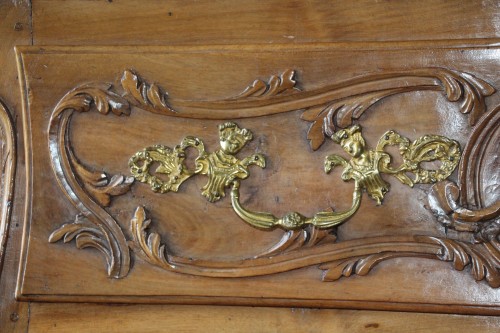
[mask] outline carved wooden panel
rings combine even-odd
[[[102,48],[69,47],[19,48],[18,59],[25,102],[23,113],[26,168],[25,234],[18,286],[19,299],[106,302],[241,304],[365,308],[474,313],[499,313],[500,273],[498,158],[499,103],[498,45],[481,45],[411,44],[344,45]]]

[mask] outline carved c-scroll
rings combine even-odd
[[[75,239],[78,248],[93,247],[103,253],[107,261],[108,275],[117,278],[126,276],[130,266],[130,256],[127,242],[119,225],[115,220],[103,207],[109,203],[109,196],[122,194],[130,188],[132,179],[128,179],[122,176],[115,176],[110,178],[105,174],[88,170],[78,161],[72,151],[69,135],[71,117],[75,111],[80,113],[89,112],[93,107],[104,116],[110,112],[116,115],[128,115],[130,111],[129,103],[120,96],[110,90],[110,85],[87,85],[75,89],[67,93],[55,107],[50,119],[49,128],[49,148],[52,166],[61,187],[72,203],[81,213],[75,218],[75,222],[64,224],[50,235],[49,242],[55,242],[63,238],[65,243]]]
[[[499,199],[487,207],[484,203],[484,193],[481,189],[480,184],[482,177],[480,173],[485,166],[484,159],[484,152],[490,144],[497,148],[500,144],[498,133],[500,126],[500,105],[484,116],[474,128],[471,134],[470,139],[464,151],[464,155],[459,168],[459,178],[458,185],[452,182],[442,182],[433,186],[429,194],[429,205],[437,219],[446,229],[453,229],[460,232],[471,232],[471,242],[476,243],[474,247],[483,249],[484,257],[490,266],[500,269],[500,203]]]

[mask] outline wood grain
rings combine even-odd
[[[434,40],[441,39],[490,38],[500,36],[497,28],[500,24],[498,4],[495,0],[483,1],[445,1],[437,0],[389,2],[364,0],[360,1],[282,1],[278,0],[266,1],[172,1],[166,2],[159,0],[138,2],[133,0],[95,1],[82,1],[38,0],[33,3],[34,37],[35,45],[76,45],[80,44],[97,45],[117,45],[216,44],[287,43],[356,41]]]
[[[35,31],[31,29],[30,5],[27,0],[0,1],[0,96],[15,115],[20,114],[21,99],[17,86],[14,45],[30,44],[32,38],[35,44],[94,45],[160,45],[183,44],[197,45],[218,44],[276,44],[291,43],[308,47],[317,42],[340,42],[353,41],[364,42],[418,40],[441,40],[445,43],[471,43],[452,40],[493,38],[499,37],[500,11],[497,1],[368,1],[305,2],[257,1],[142,1],[124,0],[92,1],[33,0],[33,8]],[[18,267],[25,185],[23,181],[24,168],[19,168],[14,210],[8,241],[3,273],[0,277],[0,331],[5,332],[103,332],[152,332],[175,331],[198,332],[280,332],[284,331],[325,332],[335,331],[344,332],[373,331],[396,332],[469,332],[474,331],[497,332],[500,327],[497,317],[490,317],[363,311],[206,306],[180,306],[146,305],[122,306],[109,305],[32,303],[29,315],[28,302],[14,302],[15,281]],[[445,290],[449,287],[446,274],[439,273],[430,278],[428,268],[421,265],[421,277],[431,282],[439,281]],[[89,125],[87,137],[99,142],[102,134],[116,127],[97,129]],[[338,235],[341,238],[350,233],[368,232],[364,224],[354,224]],[[482,292],[474,286],[465,289],[471,298],[483,298]],[[421,223],[429,216],[415,216],[416,223],[404,225],[419,231]],[[437,264],[429,269],[438,272],[448,271],[449,266]],[[102,261],[95,255],[95,270],[102,269]],[[180,239],[179,245],[193,244],[193,239]],[[386,114],[386,119],[398,120],[398,113]],[[213,248],[194,247],[193,252],[199,253]],[[86,158],[92,159],[92,151],[79,151]],[[436,292],[427,289],[425,297],[431,299]],[[76,252],[68,254],[68,260],[82,254]],[[392,227],[392,221],[384,221],[383,226]],[[23,136],[19,135],[19,147],[23,147]],[[97,277],[97,283],[106,283],[106,279]],[[19,164],[24,165],[24,156],[20,155]],[[398,284],[408,282],[403,279],[392,282]],[[488,199],[489,204],[496,202],[494,196]],[[398,106],[397,102],[388,101],[388,105]],[[426,114],[418,116],[421,121],[426,119]],[[471,282],[465,279],[462,285],[467,286]],[[48,109],[54,105],[49,103],[44,106]],[[432,64],[432,56],[426,60]],[[397,300],[397,293],[391,293]]]
[[[372,49],[365,45],[347,44],[329,44],[273,46],[155,47],[66,47],[20,48],[19,57],[30,99],[24,114],[29,167],[33,188],[28,192],[33,214],[27,216],[30,226],[23,285],[19,288],[20,296],[27,300],[165,303],[171,302],[233,304],[288,305],[429,311],[483,313],[498,311],[498,290],[476,282],[468,275],[469,271],[455,272],[436,263],[413,258],[384,262],[366,276],[356,276],[329,283],[321,281],[322,272],[313,266],[300,269],[292,264],[307,259],[316,266],[321,255],[320,248],[312,248],[302,259],[296,252],[281,274],[270,271],[240,279],[237,266],[234,275],[214,275],[219,279],[189,276],[158,270],[137,259],[130,273],[117,283],[108,279],[102,269],[103,262],[94,251],[77,251],[72,244],[60,242],[47,246],[49,233],[72,220],[83,205],[94,205],[81,189],[77,195],[63,189],[74,205],[61,192],[62,169],[71,177],[71,170],[50,163],[59,157],[69,138],[79,161],[96,170],[127,175],[129,157],[151,144],[164,144],[171,147],[187,135],[201,137],[209,152],[220,145],[216,128],[221,121],[200,115],[195,119],[146,112],[137,102],[128,115],[118,89],[123,70],[131,66],[169,93],[170,100],[218,100],[237,95],[257,78],[267,78],[276,72],[276,67],[297,68],[302,93],[277,97],[292,99],[333,83],[341,85],[355,73],[359,78],[374,72],[382,74],[407,67],[420,68],[431,63],[435,66],[468,72],[495,87],[500,83],[495,70],[497,46],[472,43],[469,47],[437,44],[432,50],[432,59],[427,59],[432,44],[422,45],[382,43]],[[313,152],[307,140],[308,123],[299,119],[301,113],[293,105],[288,112],[245,118],[245,110],[233,110],[231,116],[243,127],[252,130],[254,138],[242,154],[263,153],[271,164],[264,170],[252,170],[252,176],[244,181],[242,198],[252,210],[280,214],[295,210],[311,215],[333,204],[338,211],[350,203],[352,185],[323,172],[324,156],[341,149],[330,142]],[[225,269],[224,262],[237,262],[261,252],[281,238],[279,229],[268,233],[247,226],[235,216],[228,202],[208,203],[198,192],[206,181],[202,178],[199,182],[189,182],[177,193],[155,194],[144,184],[134,184],[132,192],[114,199],[108,213],[117,216],[115,228],[130,240],[129,223],[136,206],[147,206],[156,232],[169,241],[167,245],[172,256],[181,255],[199,270],[205,269],[200,262],[215,260],[213,265]],[[354,218],[338,228],[339,242],[354,241],[353,257],[364,256],[362,242],[400,243],[402,252],[412,252],[407,241],[421,234],[445,238],[446,232],[426,207],[427,184],[410,188],[392,180],[392,188],[382,206],[366,199]],[[360,117],[366,140],[372,146],[387,129],[393,128],[413,140],[426,134],[445,135],[465,145],[472,130],[467,114],[462,114],[455,101],[466,94],[454,89],[445,89],[453,101],[432,91],[404,94],[383,99]],[[61,99],[69,90],[89,82],[110,82],[116,84],[103,99],[120,108],[106,108],[105,102],[90,104],[90,99],[103,94],[103,90],[93,90],[91,98],[77,89]],[[57,116],[66,110],[75,110],[70,127],[70,135],[53,139],[54,128],[48,126],[52,112]],[[472,261],[466,251],[454,250],[454,244],[448,244],[440,255],[460,269]],[[499,96],[485,88],[486,103],[479,102],[476,94],[464,105],[497,105]],[[58,149],[49,149],[47,127],[50,133],[50,144],[58,142]],[[497,286],[496,274],[489,274],[491,285]],[[445,290],[435,280],[446,280],[449,288]],[[91,63],[84,72],[75,63]],[[433,246],[424,256],[440,254]],[[467,237],[456,234],[457,241],[469,242]],[[272,266],[281,264],[273,258],[266,261]],[[178,111],[180,116],[188,107],[187,101]],[[305,283],[309,288],[297,288],[297,283]],[[71,180],[71,187],[78,187],[78,181]],[[383,247],[373,252],[393,251]],[[473,274],[479,281],[485,274]],[[68,125],[69,116],[60,121]],[[495,264],[482,260],[489,268]]]
[[[5,104],[14,119],[14,125],[18,125],[22,102],[19,85],[14,45],[31,45],[31,7],[29,1],[0,1],[0,98]],[[28,304],[14,301],[17,276],[19,259],[20,254],[18,250],[21,242],[22,232],[22,222],[19,217],[23,209],[24,191],[16,191],[12,206],[13,212],[9,226],[8,235],[3,261],[3,268],[0,275],[0,331],[5,332],[26,331],[28,319]],[[17,174],[16,184],[22,184],[21,180],[24,170],[20,170]],[[21,155],[18,160],[21,164],[24,159]],[[22,137],[18,143],[22,145]]]
[[[122,333],[135,332],[202,332],[206,333],[235,332],[260,332],[264,333],[279,332],[393,332],[397,333],[430,332],[438,333],[479,331],[485,333],[496,332],[500,324],[500,317],[456,316],[431,314],[407,313],[396,312],[304,309],[293,308],[289,309],[260,307],[260,308],[208,306],[130,306],[75,304],[62,305],[42,303],[32,303],[30,309],[32,317],[29,328],[29,333],[48,332],[118,332]]]

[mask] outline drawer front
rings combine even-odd
[[[500,277],[498,158],[499,46],[475,44],[457,46],[445,43],[382,43],[348,44],[182,47],[24,47],[17,50],[25,104],[23,111],[23,150],[26,173],[25,231],[17,293],[22,300],[301,306],[482,313],[498,313]]]

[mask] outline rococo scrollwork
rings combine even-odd
[[[119,88],[99,84],[77,87],[64,96],[54,109],[49,126],[49,144],[53,169],[60,185],[80,213],[73,222],[62,225],[49,236],[51,242],[76,240],[77,248],[94,247],[103,253],[107,261],[109,276],[119,278],[126,276],[130,268],[130,250],[151,264],[178,273],[217,277],[241,277],[274,274],[315,265],[323,272],[322,281],[332,281],[355,274],[365,275],[381,261],[399,257],[419,257],[452,262],[459,271],[469,266],[476,281],[485,280],[493,287],[500,287],[499,209],[497,204],[485,208],[477,194],[477,190],[463,185],[475,177],[477,165],[469,166],[479,147],[491,141],[484,133],[493,133],[498,126],[498,109],[487,111],[484,99],[496,90],[486,82],[470,74],[441,68],[424,68],[369,75],[309,91],[299,89],[292,70],[271,77],[268,81],[256,80],[239,94],[226,99],[210,101],[180,100],[170,97],[156,84],[150,84],[131,71],[125,71]],[[312,123],[308,135],[312,150],[316,150],[329,138],[341,146],[350,158],[334,154],[326,156],[324,170],[328,173],[338,166],[342,167],[341,179],[354,182],[352,206],[349,210],[317,212],[312,218],[293,211],[280,218],[270,213],[250,211],[240,203],[240,187],[249,175],[249,165],[265,166],[264,156],[256,153],[243,158],[237,156],[254,136],[250,130],[241,128],[231,120],[289,112],[303,109],[302,119]],[[198,260],[169,252],[158,233],[149,231],[151,222],[144,207],[137,207],[130,222],[131,238],[127,237],[121,225],[105,208],[111,204],[113,196],[126,194],[133,185],[133,180],[148,184],[154,192],[163,193],[182,191],[181,185],[194,175],[206,175],[208,180],[201,193],[210,202],[221,200],[229,189],[233,209],[242,220],[259,229],[284,228],[283,238],[269,249],[264,249],[254,257],[222,261]],[[111,176],[84,165],[75,155],[71,146],[69,123],[74,112],[84,113],[94,109],[103,114],[129,115],[132,107],[172,117],[215,119],[223,121],[219,127],[220,148],[208,153],[201,138],[187,135],[177,146],[154,145],[135,153],[129,160],[129,168],[133,177],[122,175]],[[470,242],[444,237],[419,236],[372,238],[336,242],[335,229],[354,215],[359,208],[363,191],[380,205],[390,188],[386,176],[392,176],[405,185],[436,183],[430,191],[429,207],[444,227],[475,235]],[[473,127],[471,140],[462,152],[457,141],[438,135],[425,135],[412,141],[392,130],[383,134],[375,147],[371,149],[362,134],[362,126],[354,122],[375,103],[388,96],[413,91],[442,91],[450,102],[461,102],[461,112],[469,115],[469,124]],[[385,149],[389,146],[397,146],[402,159],[400,165],[394,166],[394,159]],[[193,149],[197,153],[193,169],[186,164],[187,149]],[[458,167],[459,178],[456,185],[447,179]],[[425,168],[426,162],[434,162],[434,168]]]
[[[343,166],[342,179],[347,181],[351,179],[355,181],[357,187],[365,189],[369,195],[380,205],[385,195],[389,191],[390,185],[381,178],[382,173],[392,175],[402,183],[411,187],[416,183],[434,183],[446,179],[455,169],[460,159],[460,147],[458,142],[439,135],[427,135],[423,136],[412,143],[406,138],[392,130],[383,134],[374,150],[367,149],[366,144],[361,132],[361,126],[355,125],[335,132],[331,136],[332,140],[339,144],[352,158],[348,161],[338,155],[331,155],[325,158],[325,170],[328,174],[334,167],[339,165]],[[398,145],[399,151],[404,163],[395,168],[391,166],[392,158],[384,149],[387,145]],[[438,169],[425,169],[420,164],[426,162],[432,162],[437,160],[441,163]],[[409,172],[414,175],[413,180],[408,176]]]

